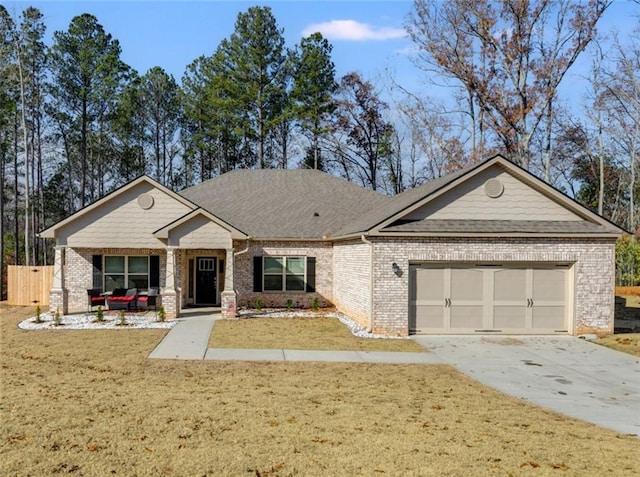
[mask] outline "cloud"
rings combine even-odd
[[[332,40],[366,41],[367,40],[385,40],[402,38],[408,35],[403,28],[382,27],[377,28],[370,25],[358,22],[354,20],[333,20],[328,22],[313,24],[306,27],[303,31],[303,36],[308,36],[316,32],[320,32],[326,38]]]

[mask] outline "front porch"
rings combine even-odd
[[[152,288],[159,290],[155,309],[162,307],[168,319],[182,316],[187,310],[216,307],[224,317],[235,317],[237,307],[234,286],[234,248],[216,249],[199,248],[194,249],[169,246],[164,249],[114,249],[57,247],[54,268],[53,286],[50,295],[50,312],[65,315],[95,310],[88,301],[87,290],[91,289],[106,294],[117,288],[136,288],[139,295],[144,295]],[[104,303],[103,310],[109,311],[108,303]]]

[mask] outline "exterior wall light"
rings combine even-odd
[[[395,274],[399,277],[402,276],[402,270],[401,270],[399,265],[395,262],[392,265],[392,269]]]

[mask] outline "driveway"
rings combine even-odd
[[[587,421],[626,434],[640,435],[640,358],[616,351],[570,336],[543,337],[539,336],[439,336],[412,336],[414,340],[426,347],[442,362],[453,366],[473,379],[508,394],[572,417]]]

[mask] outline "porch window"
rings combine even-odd
[[[263,291],[305,291],[305,268],[306,261],[305,257],[263,257]]]
[[[143,290],[149,289],[149,256],[104,256],[104,282],[106,291],[111,291],[116,288],[137,288]]]

